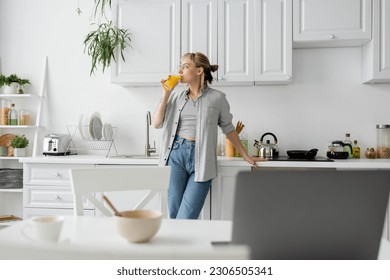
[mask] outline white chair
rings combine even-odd
[[[133,209],[142,209],[156,195],[160,194],[160,204],[163,217],[167,218],[167,196],[170,174],[170,166],[130,166],[128,167],[81,169],[71,169],[70,176],[73,193],[75,215],[80,216],[84,215],[83,204],[83,197],[87,198],[101,213],[107,216],[113,216],[112,211],[107,209],[100,200],[96,198],[96,193],[123,191],[150,190]]]

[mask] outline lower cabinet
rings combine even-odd
[[[82,164],[52,164],[30,163],[24,163],[23,168],[23,218],[26,219],[34,216],[53,215],[73,215],[73,198],[70,180],[70,169],[79,168],[94,168],[94,165]],[[84,202],[85,215],[94,215],[95,211],[93,205],[88,201]]]
[[[212,220],[233,220],[234,201],[236,176],[241,171],[251,171],[251,166],[236,167],[218,166],[218,176],[213,181],[210,196],[211,205],[210,210],[211,211],[210,216]]]

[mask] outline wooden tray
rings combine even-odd
[[[13,148],[9,146],[11,141],[16,135],[12,134],[4,134],[0,136],[0,146],[3,146],[8,147],[8,157],[9,157],[13,156],[14,152]]]

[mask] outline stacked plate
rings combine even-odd
[[[113,140],[113,130],[111,125],[107,123],[103,124],[101,117],[99,112],[95,112],[91,115],[87,115],[81,114],[79,118],[78,126],[79,134],[83,140],[105,140],[109,141]]]

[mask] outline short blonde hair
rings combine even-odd
[[[205,82],[211,84],[213,80],[213,75],[212,77],[211,72],[214,72],[218,70],[219,66],[216,64],[211,65],[207,56],[202,53],[198,52],[194,52],[196,53],[187,53],[182,56],[182,58],[187,58],[192,61],[195,65],[197,67],[202,67],[204,71],[203,75],[203,79],[201,81],[201,85],[203,89]]]

